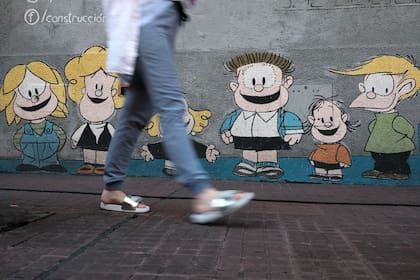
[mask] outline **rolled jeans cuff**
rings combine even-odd
[[[122,182],[121,182],[117,181],[119,182],[114,182],[106,183],[105,185],[105,189],[109,191],[113,191],[122,190]]]

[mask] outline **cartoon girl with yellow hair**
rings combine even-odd
[[[124,98],[119,92],[119,82],[115,73],[107,73],[105,69],[107,50],[100,46],[93,46],[85,51],[79,56],[73,58],[65,65],[65,73],[66,77],[69,81],[68,90],[69,98],[79,105],[80,116],[88,122],[78,128],[71,137],[71,148],[83,148],[84,163],[76,170],[80,174],[95,174],[102,175],[104,172],[104,165],[109,145],[115,129],[108,121],[113,115],[116,109],[122,108]]]
[[[6,119],[9,126],[14,122],[19,123],[21,119],[29,121],[14,134],[13,142],[15,146],[23,155],[23,162],[15,168],[18,171],[37,171],[64,172],[68,171],[59,163],[57,156],[57,152],[62,149],[66,140],[66,136],[64,130],[45,118],[50,116],[61,118],[65,118],[67,113],[65,87],[61,76],[58,71],[40,61],[34,61],[24,65],[16,65],[5,75],[3,85],[0,89],[0,111],[5,111]]]
[[[184,121],[186,125],[186,134],[194,135],[201,132],[204,128],[208,126],[211,115],[211,112],[207,110],[198,111],[191,109],[185,100],[186,111],[184,115]],[[151,161],[155,159],[165,159],[163,173],[169,176],[173,176],[176,175],[176,168],[173,163],[169,160],[161,142],[143,145],[140,150],[141,157],[146,161]],[[211,163],[216,161],[219,154],[219,152],[213,144],[209,145],[208,146],[193,140],[193,144],[199,158],[206,158],[207,161]],[[152,117],[147,126],[146,129],[149,135],[153,137],[163,137],[164,132],[161,130],[159,118],[157,114]]]

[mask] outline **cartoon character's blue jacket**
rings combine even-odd
[[[303,125],[301,121],[297,115],[293,113],[286,111],[281,107],[277,112],[277,118],[278,116],[277,125],[277,129],[280,136],[282,139],[286,134],[303,133]],[[244,110],[243,109],[239,109],[228,115],[228,116],[221,126],[220,132],[222,133],[227,130],[230,130],[237,119]]]

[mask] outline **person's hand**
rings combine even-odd
[[[143,145],[140,150],[140,154],[143,159],[147,162],[149,161],[153,161],[154,159],[154,157],[150,151],[147,145]]]
[[[221,137],[224,143],[227,144],[233,143],[233,137],[230,130],[228,130],[224,131],[221,135]]]
[[[284,141],[288,143],[289,143],[290,146],[294,145],[300,142],[302,135],[303,134],[287,134],[286,136],[285,134]]]
[[[212,143],[211,145],[208,146],[206,150],[206,158],[208,162],[215,162],[220,153],[219,152]]]

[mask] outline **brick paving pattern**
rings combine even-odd
[[[10,209],[11,204],[27,211],[42,211],[54,214],[17,228],[0,233],[0,279],[133,279],[138,280],[161,279],[299,279],[364,280],[373,279],[396,280],[420,280],[420,209],[419,204],[420,188],[399,187],[377,188],[349,187],[353,192],[342,186],[301,185],[254,182],[219,182],[222,188],[239,186],[256,192],[256,199],[245,208],[226,219],[209,226],[194,225],[189,223],[188,218],[191,202],[186,191],[172,181],[160,178],[129,178],[126,188],[134,193],[147,195],[146,200],[152,207],[152,212],[144,215],[125,214],[102,211],[98,209],[101,181],[97,177],[81,176],[65,177],[0,174],[0,209]],[[397,190],[401,191],[393,198],[388,196]]]

